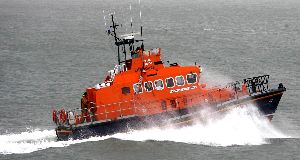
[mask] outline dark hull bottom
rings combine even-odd
[[[119,132],[126,132],[133,129],[138,129],[145,128],[153,126],[163,127],[169,124],[181,125],[185,125],[193,121],[194,117],[204,118],[200,116],[199,109],[201,110],[202,106],[201,105],[198,107],[192,107],[188,109],[184,109],[177,111],[169,112],[165,112],[161,114],[144,117],[134,117],[112,121],[99,123],[92,123],[88,125],[73,127],[75,128],[67,128],[59,127],[56,129],[56,133],[59,140],[78,139],[87,138],[93,136],[99,136],[110,135]],[[263,115],[267,116],[271,120],[276,110],[283,93],[286,89],[282,89],[274,90],[269,92],[244,98],[241,98],[226,104],[220,105],[212,105],[215,107],[208,107],[214,110],[212,113],[217,113],[229,110],[238,106],[245,104],[252,103],[256,105]]]

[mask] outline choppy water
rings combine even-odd
[[[300,113],[299,101],[300,41],[300,2],[296,0],[232,0],[228,1],[222,0],[182,2],[176,0],[158,1],[142,0],[139,7],[138,1],[68,0],[57,1],[43,0],[0,0],[0,137],[0,159],[103,159],[299,159]],[[63,105],[67,108],[78,107],[83,89],[101,81],[105,72],[113,67],[116,62],[116,55],[106,37],[104,31],[103,10],[112,9],[116,11],[120,22],[130,21],[130,15],[134,16],[133,20],[143,24],[146,48],[161,47],[164,59],[186,65],[192,64],[196,61],[204,67],[204,78],[215,83],[232,80],[238,80],[248,77],[264,74],[270,74],[273,85],[282,81],[288,90],[283,96],[276,114],[271,124],[250,111],[253,107],[234,110],[224,117],[206,124],[197,124],[193,126],[180,129],[171,128],[162,130],[156,128],[82,140],[62,142],[55,142],[54,126],[51,121],[51,110]],[[138,19],[140,7],[142,11],[142,21]],[[133,5],[129,12],[129,3]]]

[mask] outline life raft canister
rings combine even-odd
[[[58,120],[57,115],[57,111],[55,110],[53,110],[52,115],[53,121],[56,125]]]
[[[67,119],[67,115],[66,111],[62,108],[60,111],[60,120],[61,124],[64,124],[65,123]]]

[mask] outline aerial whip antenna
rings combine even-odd
[[[103,19],[104,17],[104,22],[105,28],[107,26],[106,21],[106,16],[104,15]]]
[[[103,12],[103,17],[105,28],[107,26],[106,19],[105,10],[101,11]]]
[[[140,9],[140,18],[141,20],[142,13]]]
[[[140,12],[139,17],[140,15],[141,26],[140,30],[141,38],[143,34],[142,27],[143,29],[142,24],[142,18],[141,5],[141,0],[139,0]],[[144,50],[144,47],[143,40],[141,46],[142,50]]]
[[[131,32],[133,33],[133,27],[132,29],[133,24],[133,20],[132,16],[131,16],[130,21]],[[131,14],[132,8],[131,2],[130,5],[129,10],[130,8],[130,14]]]
[[[141,4],[141,0],[139,0],[140,11],[139,15],[141,24],[140,33],[142,38],[142,17]]]
[[[130,23],[132,32],[133,34],[132,26],[133,18],[131,16],[131,25]]]

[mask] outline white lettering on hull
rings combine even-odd
[[[186,91],[195,89],[198,87],[196,86],[190,86],[192,87],[179,88],[180,89],[170,90],[170,93],[174,93]]]

